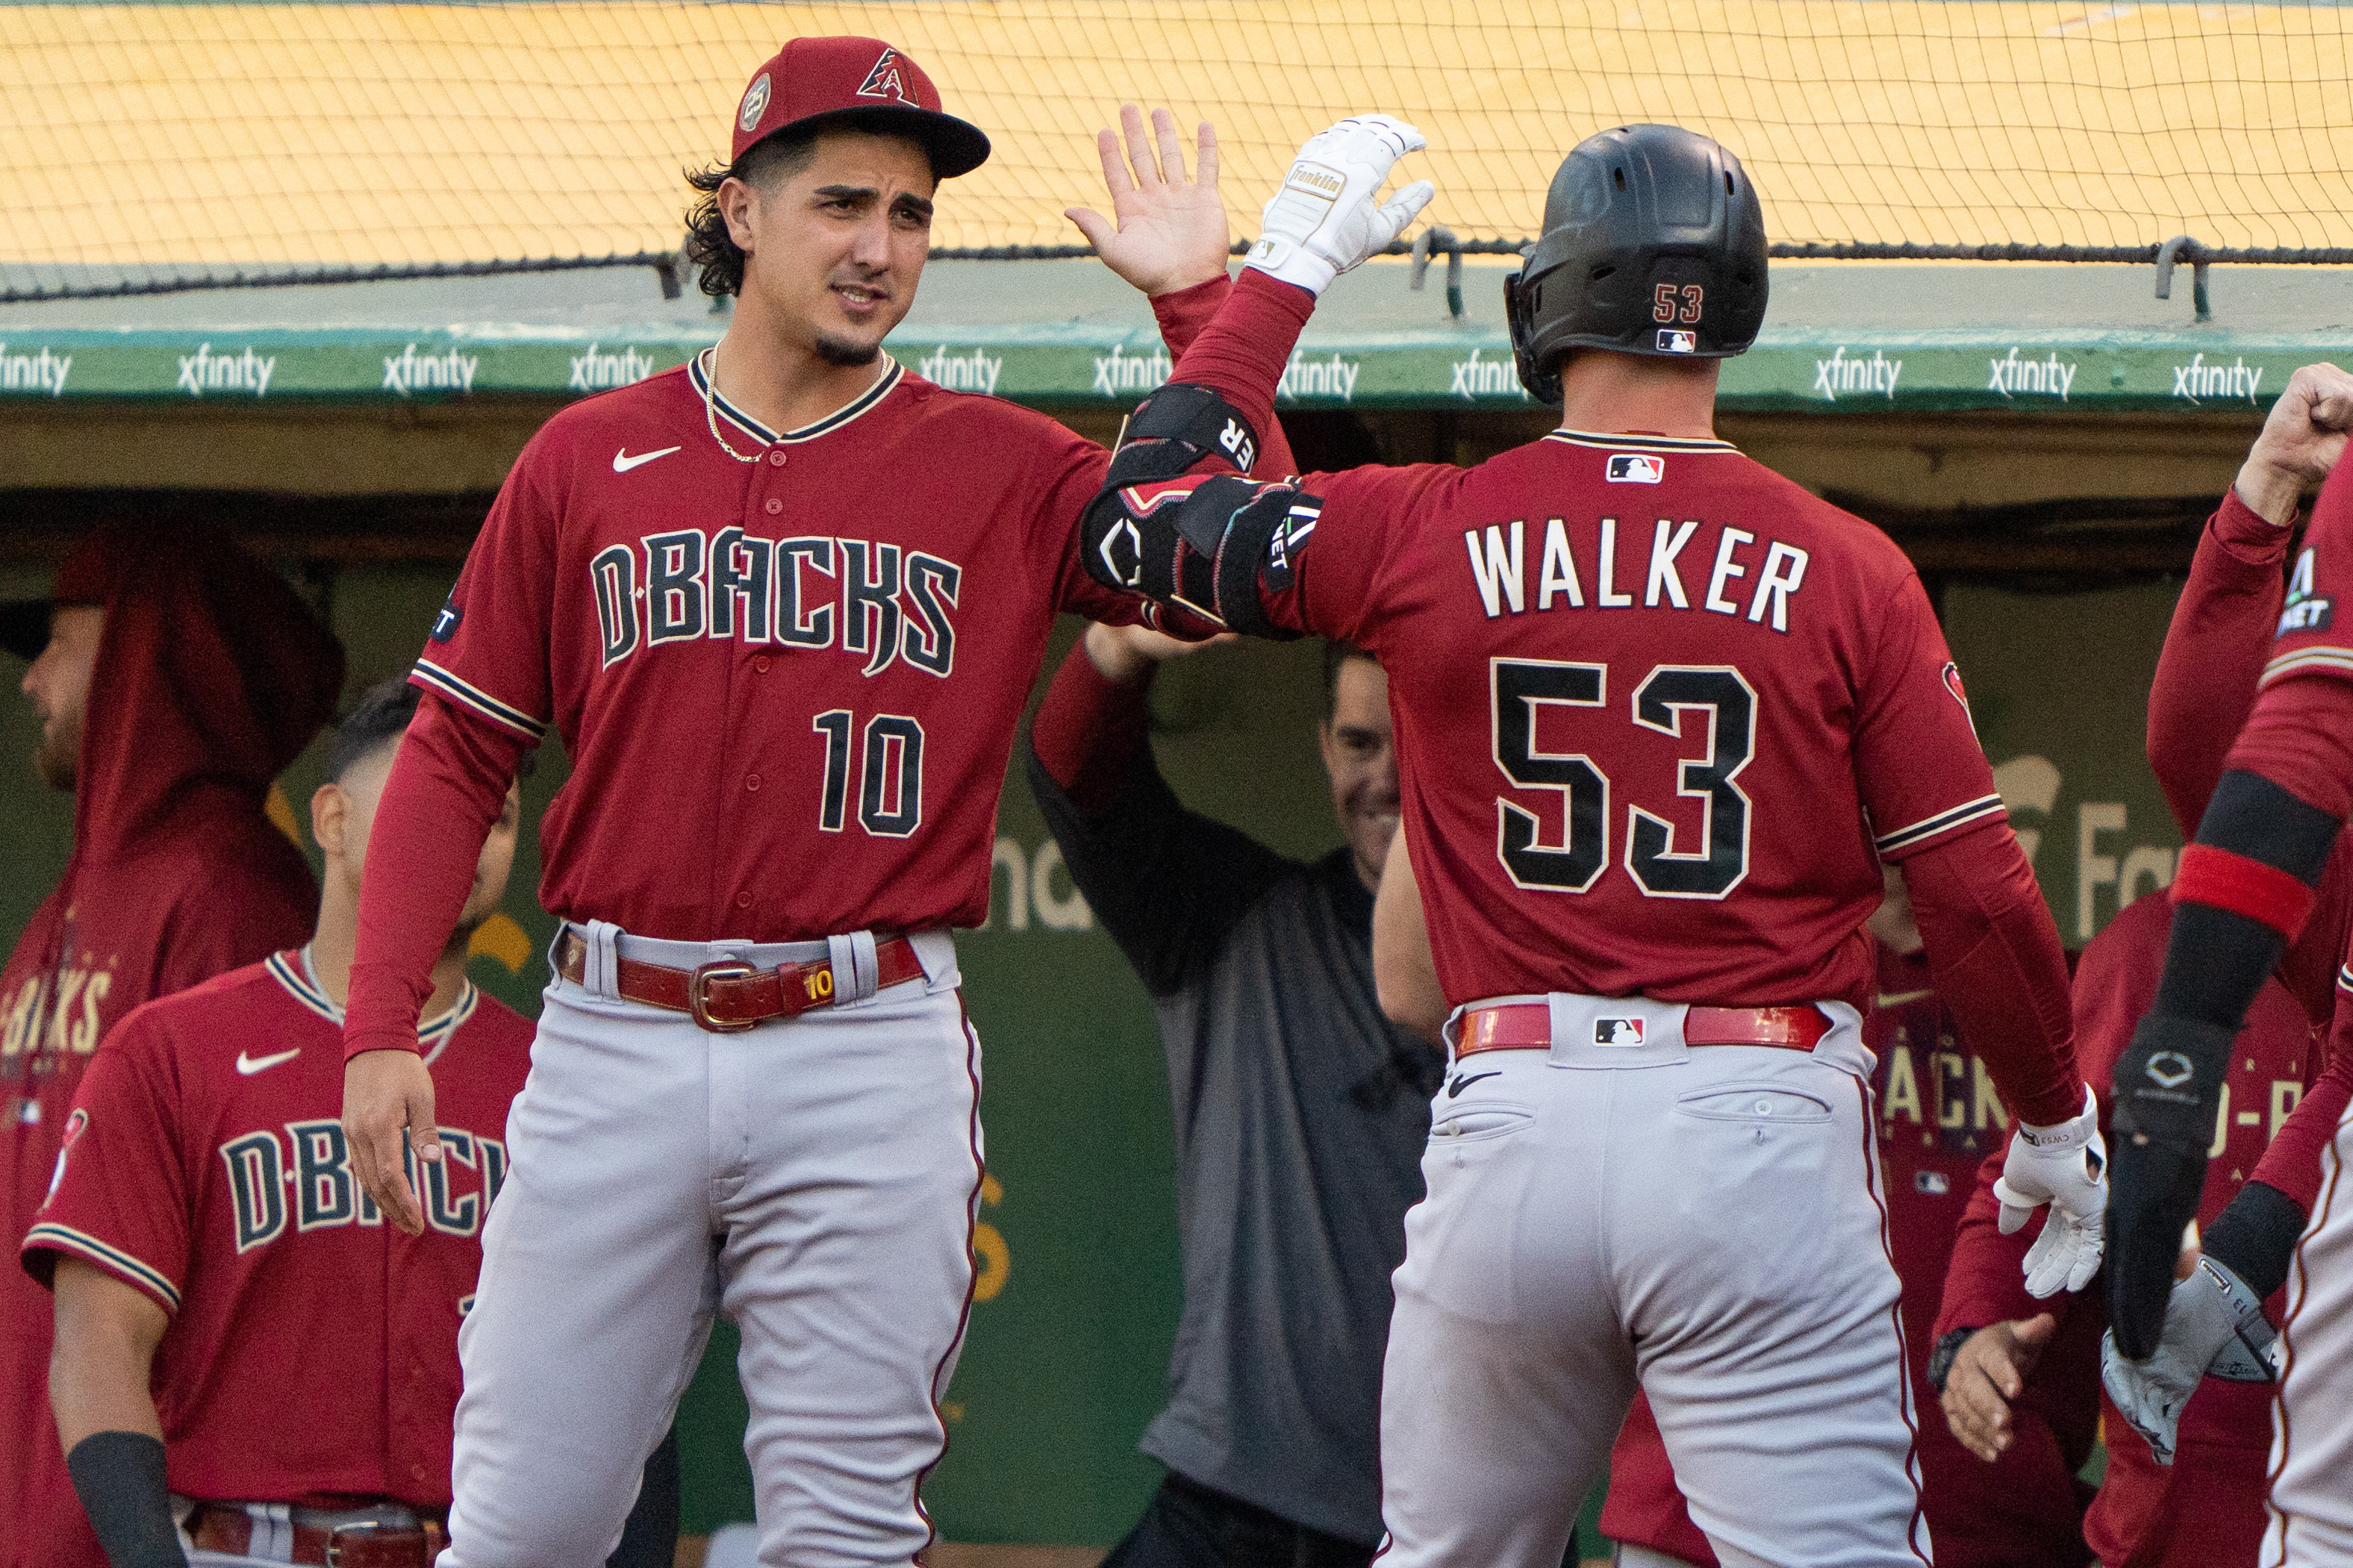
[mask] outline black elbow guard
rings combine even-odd
[[[1089,508],[1082,524],[1085,560],[1090,574],[1104,584],[1188,609],[1244,635],[1283,640],[1299,635],[1272,624],[1264,615],[1261,588],[1280,593],[1293,584],[1293,562],[1315,525],[1322,501],[1289,485],[1255,482],[1233,474],[1202,478],[1187,476],[1160,483],[1105,489]]]

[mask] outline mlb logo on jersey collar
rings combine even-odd
[[[1663,475],[1663,458],[1655,456],[1630,453],[1617,453],[1609,456],[1607,461],[1606,477],[1609,482],[1656,484],[1662,482]]]

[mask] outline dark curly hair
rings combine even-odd
[[[684,172],[687,182],[701,196],[686,216],[688,232],[683,249],[686,258],[699,268],[701,291],[714,298],[741,292],[746,253],[734,243],[715,198],[721,185],[731,177],[751,184],[789,176],[803,170],[814,156],[818,132],[784,131],[763,139],[733,163]]]

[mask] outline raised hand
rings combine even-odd
[[[1344,119],[1305,142],[1286,174],[1283,185],[1262,210],[1261,237],[1247,256],[1245,265],[1319,295],[1337,274],[1353,268],[1395,239],[1435,195],[1430,181],[1416,181],[1383,205],[1378,195],[1401,156],[1428,147],[1425,136],[1411,124],[1387,115],[1374,114]]]
[[[2258,514],[2283,527],[2294,521],[2298,499],[2323,481],[2342,454],[2353,425],[2353,375],[2332,363],[2319,363],[2297,369],[2270,413],[2235,481],[2242,500]]]
[[[1173,113],[1164,108],[1152,110],[1152,135],[1147,137],[1144,114],[1135,105],[1124,105],[1120,113],[1125,140],[1106,127],[1098,132],[1098,149],[1114,217],[1077,206],[1064,210],[1113,272],[1150,297],[1175,292],[1227,274],[1229,226],[1218,186],[1218,155],[1214,126],[1204,121],[1198,126],[1196,174],[1188,177]]]

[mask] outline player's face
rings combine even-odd
[[[871,363],[884,337],[908,313],[928,250],[935,185],[927,154],[916,143],[898,137],[842,131],[819,137],[805,167],[745,188],[749,200],[723,198],[735,240],[748,254],[744,288],[779,331],[830,364]]]
[[[1342,663],[1335,676],[1333,714],[1321,731],[1322,751],[1336,808],[1361,880],[1377,890],[1398,820],[1399,795],[1387,673],[1370,658],[1349,658]]]
[[[459,918],[458,931],[470,934],[495,912],[503,900],[512,867],[518,839],[522,808],[519,784],[510,785],[500,816],[486,837],[477,865],[475,879]]]
[[[341,872],[356,909],[373,822],[397,752],[397,745],[388,745],[350,765],[341,781],[322,788],[339,792],[340,818],[332,835],[322,830],[320,837],[330,857],[330,875]],[[473,881],[454,933],[461,939],[479,928],[503,900],[518,840],[521,808],[519,784],[511,784],[501,813],[485,838]]]
[[[61,605],[52,608],[50,640],[25,674],[19,687],[32,701],[42,726],[42,737],[35,756],[35,765],[42,779],[53,788],[70,792],[76,785],[87,700],[103,626],[104,609],[90,605]]]

